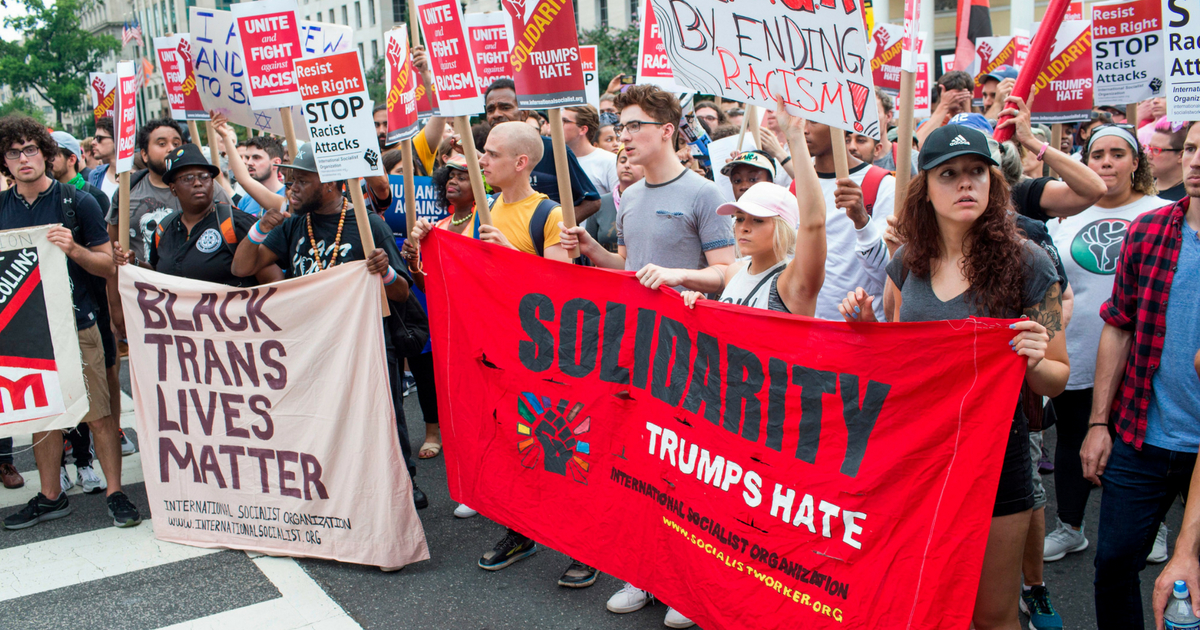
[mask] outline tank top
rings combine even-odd
[[[755,308],[768,309],[770,292],[778,276],[786,266],[789,261],[785,260],[761,272],[754,274],[748,273],[749,263],[734,276],[726,286],[720,297],[721,302],[738,304]]]

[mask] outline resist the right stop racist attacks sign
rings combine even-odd
[[[231,5],[231,11],[239,31],[249,90],[250,106],[255,110],[285,107],[300,104],[300,98],[291,61],[303,57],[299,28],[296,0],[259,0]]]
[[[1095,105],[1121,106],[1160,96],[1164,86],[1163,76],[1164,68],[1161,0],[1136,0],[1092,4],[1092,52]]]
[[[359,177],[384,176],[378,140],[374,130],[373,103],[369,98],[357,51],[295,61],[295,71],[303,100],[304,123],[310,136],[321,181],[327,182]]]

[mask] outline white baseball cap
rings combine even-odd
[[[777,216],[781,217],[795,229],[798,225],[798,203],[796,197],[785,188],[770,182],[759,182],[750,187],[737,201],[723,204],[717,208],[717,215],[733,215],[739,210],[756,217],[767,218]]]

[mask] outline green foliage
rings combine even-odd
[[[385,58],[381,56],[377,60],[367,71],[365,75],[369,96],[375,105],[386,104],[386,93],[387,85],[385,71]]]
[[[5,18],[5,25],[21,33],[24,41],[14,42],[0,41],[0,82],[18,90],[31,89],[55,107],[60,127],[63,113],[78,110],[83,104],[88,88],[88,74],[99,69],[102,60],[121,49],[120,40],[108,35],[96,36],[81,28],[80,16],[87,0],[58,0],[48,7],[43,0],[20,0],[27,10],[27,16]]]
[[[42,110],[27,98],[23,96],[17,96],[11,100],[0,105],[0,117],[11,115],[18,115],[27,116],[32,118],[42,125],[47,125]]]
[[[622,73],[635,76],[640,24],[635,20],[625,30],[618,30],[605,27],[600,27],[593,30],[581,32],[579,36],[579,44],[584,45],[595,45],[597,49],[597,60],[600,78],[600,89],[603,93],[613,78]]]

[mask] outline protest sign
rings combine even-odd
[[[1197,51],[1200,47],[1200,29],[1191,23],[1191,16],[1199,9],[1193,2],[1191,11],[1176,0],[1163,0],[1162,13],[1165,22],[1164,33],[1167,43],[1165,54],[1166,83],[1164,95],[1167,103],[1167,118],[1172,121],[1200,120],[1200,61],[1197,57]]]
[[[1089,17],[1084,15],[1082,0],[1078,0],[1069,3],[1068,8],[1064,17],[1064,21],[1069,20],[1085,20]]]
[[[95,120],[105,117],[116,118],[116,73],[101,73],[91,72],[89,76],[91,102]]]
[[[675,292],[645,290],[633,275],[557,264],[436,229],[422,243],[449,489],[454,500],[569,556],[646,589],[705,628],[966,628],[970,623],[998,481],[1026,362],[1010,351],[1008,321],[993,320],[861,325],[820,321],[704,300],[689,310]],[[478,312],[489,313],[488,327],[472,325]],[[618,546],[638,553],[613,554]]]
[[[1019,70],[1023,67],[1028,51],[1029,37],[1019,36],[985,37],[976,38],[975,58],[973,68],[975,72],[975,85],[973,99],[976,106],[982,105],[983,101],[982,87],[987,75],[1003,65],[1011,66]]]
[[[299,30],[299,17],[295,0],[256,0],[231,5],[231,11],[238,29],[251,109],[258,110],[286,107],[299,104],[301,100],[291,62],[302,57],[302,48]]]
[[[385,75],[387,79],[387,91],[386,98],[388,127],[387,136],[387,144],[391,145],[403,140],[410,139],[419,132],[416,91],[417,87],[416,73],[407,39],[408,31],[401,25],[388,31],[385,35]]]
[[[397,246],[401,247],[408,234],[406,221],[404,181],[404,176],[394,175],[388,175],[389,183],[392,192],[393,202],[382,215],[393,231]],[[413,184],[415,191],[415,206],[417,218],[428,220],[431,224],[449,215],[449,211],[437,206],[437,192],[431,177],[418,176],[414,178]]]
[[[441,114],[449,116],[467,116],[483,112],[483,96],[476,83],[474,66],[467,41],[460,5],[453,0],[417,0],[418,15],[429,59]]]
[[[901,52],[904,39],[904,27],[900,25],[882,23],[876,26],[872,38],[874,50],[871,60],[871,66],[875,86],[890,95],[895,96],[899,93],[900,86]]]
[[[1088,120],[1093,104],[1091,36],[1090,22],[1085,20],[1064,20],[1056,33],[1047,64],[1041,66],[1033,85],[1033,94],[1038,97],[1032,103],[1031,118],[1033,122],[1048,123],[1062,123]]]
[[[1159,96],[1163,93],[1164,61],[1162,23],[1162,6],[1160,0],[1134,0],[1092,4],[1091,26],[1094,104],[1122,106]]]
[[[464,15],[464,21],[467,31],[470,48],[474,61],[477,87],[482,93],[494,81],[501,78],[514,79],[513,68],[509,61],[509,52],[512,48],[512,36],[511,19],[507,13],[502,11],[481,13],[469,13]]]
[[[310,57],[347,51],[353,43],[353,31],[350,26],[314,22],[300,21],[299,30],[300,34],[302,57]]]
[[[652,0],[653,9],[675,81],[696,91],[774,109],[776,95],[784,97],[792,114],[878,139],[880,134],[869,61],[871,54],[859,5],[851,0],[814,4],[801,2],[755,3],[752,16],[746,7],[720,0]]]
[[[136,98],[137,90],[134,62],[121,61],[117,65],[117,122],[115,126],[116,136],[116,173],[123,173],[133,170],[137,124]]]
[[[916,72],[917,57],[921,49],[920,40],[925,38],[925,34],[920,32],[920,0],[905,0],[904,24],[901,60],[901,69],[910,72]]]
[[[580,59],[575,17],[572,3],[559,0],[504,0],[503,5],[512,21],[515,44],[510,55],[519,106],[524,109],[565,107],[586,104],[584,80]]]
[[[311,143],[321,181],[326,182],[344,180],[354,177],[384,176],[372,114],[373,104],[368,94],[357,51],[352,51],[327,56],[295,60],[294,65],[299,91],[304,101],[304,122],[312,139]]]
[[[581,66],[584,74],[586,99],[587,103],[599,109],[600,103],[600,92],[597,55],[596,46],[580,46],[580,50]]]
[[[636,84],[653,84],[670,91],[677,91],[681,90],[674,78],[670,59],[666,51],[654,11],[649,2],[640,2],[641,17],[639,32],[639,42],[636,75]]]
[[[914,115],[920,117],[927,117],[931,115],[931,87],[929,67],[931,63],[926,59],[919,59],[917,66],[917,71],[915,76],[914,107]]]
[[[242,289],[161,274],[133,266],[122,267],[119,284],[127,319],[132,389],[148,501],[159,539],[202,547],[221,547],[393,567],[429,558],[424,534],[412,502],[412,487],[401,456],[386,370],[378,275],[370,275],[361,261],[264,287]]]
[[[74,314],[71,285],[67,270],[67,257],[60,248],[47,240],[46,235],[51,226],[0,231],[0,438],[76,426],[89,410]]]
[[[172,35],[154,38],[154,44],[159,60],[172,117],[176,120],[208,120],[209,116],[200,98],[193,69],[190,38],[186,35]]]
[[[439,105],[436,92],[429,86],[425,85],[423,76],[418,71],[415,75],[417,83],[416,91],[418,118],[423,121],[433,116],[442,116]]]

